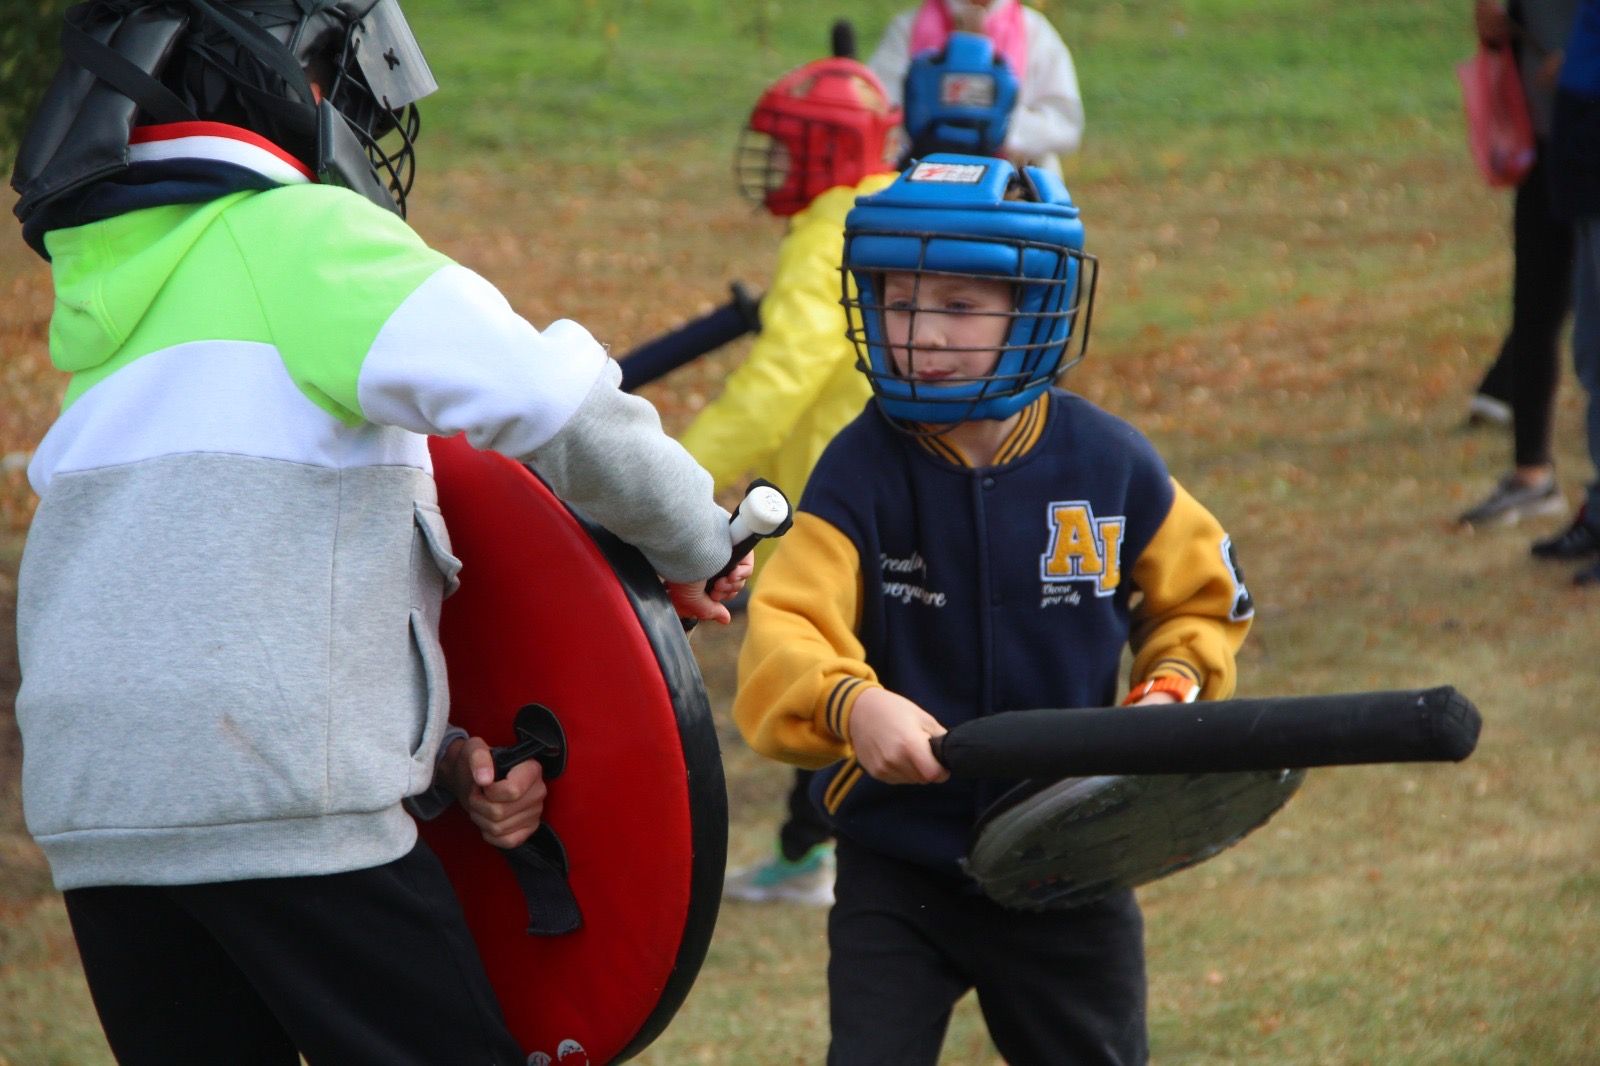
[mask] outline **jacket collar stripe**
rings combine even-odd
[[[130,136],[129,161],[135,163],[194,159],[228,163],[245,168],[282,184],[303,184],[313,181],[311,170],[282,148],[248,130],[216,122],[185,122],[135,128]]]

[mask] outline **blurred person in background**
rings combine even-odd
[[[1553,204],[1558,217],[1574,221],[1576,242],[1573,346],[1575,369],[1586,394],[1586,429],[1588,450],[1595,476],[1572,523],[1558,535],[1533,543],[1532,554],[1543,559],[1583,561],[1573,580],[1579,586],[1600,587],[1600,0],[1582,0],[1572,25],[1559,78],[1550,141]]]
[[[979,33],[989,38],[1020,86],[1002,154],[1014,163],[1039,166],[1061,176],[1060,157],[1077,151],[1084,131],[1084,110],[1072,56],[1057,30],[1042,12],[1025,6],[1019,0],[925,0],[918,8],[900,13],[891,20],[868,63],[883,83],[895,105],[904,105],[905,79],[915,57],[943,48],[952,32]]]
[[[1556,78],[1565,39],[1577,0],[1513,0],[1508,8],[1493,0],[1474,0],[1474,23],[1478,38],[1489,47],[1509,47],[1514,51],[1536,138],[1535,162],[1514,194],[1512,319],[1497,357],[1469,402],[1469,424],[1510,424],[1513,434],[1513,466],[1483,499],[1458,517],[1463,526],[1488,526],[1561,513],[1565,506],[1553,465],[1551,440],[1560,363],[1558,346],[1571,302],[1573,239],[1571,222],[1551,213],[1549,141]]]

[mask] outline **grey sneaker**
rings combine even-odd
[[[832,906],[835,874],[835,859],[832,843],[825,843],[814,847],[798,861],[788,861],[780,853],[763,862],[740,868],[729,873],[723,890],[726,898],[748,902],[768,902],[783,901],[818,907]]]
[[[1501,525],[1514,525],[1522,519],[1564,513],[1566,505],[1558,484],[1554,476],[1542,484],[1530,486],[1519,482],[1513,473],[1505,476],[1482,502],[1460,515],[1457,521],[1460,525],[1478,527]]]

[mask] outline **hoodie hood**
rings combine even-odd
[[[280,149],[247,130],[216,123],[197,122],[138,128],[129,149],[132,165],[114,188],[98,187],[79,207],[87,215],[83,223],[50,230],[42,236],[51,262],[56,301],[49,332],[52,361],[59,369],[76,375],[102,366],[119,352],[165,288],[179,264],[228,207],[254,191],[311,180],[300,165]]]
[[[200,205],[177,205],[149,208],[76,228],[54,231],[47,235],[56,300],[49,331],[51,358],[57,369],[76,374],[101,366],[121,349],[165,287],[179,263],[228,205],[248,193],[238,193]]]

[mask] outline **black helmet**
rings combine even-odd
[[[61,38],[64,59],[23,137],[11,183],[21,196],[14,211],[25,222],[42,208],[126,169],[130,134],[135,125],[203,120],[235,124],[261,135],[299,159],[320,181],[346,186],[403,215],[414,172],[414,143],[420,124],[414,103],[437,87],[396,0],[90,0],[67,10]],[[392,133],[400,142],[390,151],[379,144]]]

